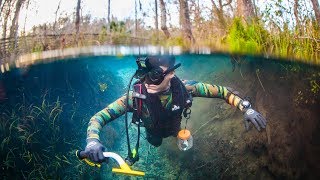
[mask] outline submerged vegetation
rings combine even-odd
[[[107,69],[108,65],[101,64],[97,65],[97,60],[93,63],[74,61],[69,61],[68,64],[62,63],[55,63],[38,66],[34,68],[21,70],[15,69],[6,73],[1,78],[0,95],[0,176],[6,179],[75,179],[93,177],[98,178],[100,170],[96,168],[92,168],[76,158],[75,154],[75,150],[83,150],[85,142],[87,123],[96,110],[100,108],[114,96],[119,93],[114,90],[118,88],[120,83]],[[88,68],[95,68],[94,73],[89,73]],[[78,81],[80,71],[82,73],[81,77],[83,81]],[[113,81],[119,82],[108,87]],[[113,91],[111,96],[109,91]],[[60,72],[57,74],[51,72],[53,72]]]
[[[69,173],[75,168],[82,168],[80,162],[74,158],[74,150],[79,140],[77,134],[70,134],[66,137],[65,129],[60,116],[63,109],[63,103],[59,101],[59,97],[54,103],[49,103],[44,95],[41,105],[19,103],[12,109],[2,113],[0,117],[1,127],[0,131],[1,131],[1,176],[4,178],[12,178],[35,179],[39,178],[44,179],[59,178],[73,178],[73,174]]]

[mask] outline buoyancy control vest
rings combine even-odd
[[[170,81],[171,85],[170,89],[172,94],[172,100],[171,107],[168,109],[163,106],[159,97],[159,94],[154,94],[148,93],[146,88],[144,84],[139,81],[134,84],[133,103],[134,107],[132,122],[135,123],[140,123],[140,125],[145,127],[148,133],[160,137],[176,136],[180,128],[181,121],[182,117],[182,113],[186,108],[190,108],[192,104],[192,96],[187,90],[185,86],[180,79],[176,75]],[[148,120],[142,116],[144,110],[147,110],[150,116]],[[148,109],[143,109],[144,104]]]

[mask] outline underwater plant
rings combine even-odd
[[[28,105],[24,104],[18,104],[10,111],[3,112],[0,118],[0,123],[1,139],[3,139],[1,143],[1,177],[8,178],[39,179],[73,178],[79,176],[78,171],[80,170],[84,172],[82,163],[74,158],[74,151],[78,136],[77,131],[74,131],[67,136],[64,135],[66,131],[71,131],[68,128],[64,129],[61,116],[64,104],[60,101],[58,96],[56,101],[51,103],[44,96],[41,104],[37,106],[33,104]]]

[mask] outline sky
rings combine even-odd
[[[27,12],[25,6],[22,10],[19,19],[21,26],[25,25],[27,31],[31,29],[34,25],[42,24],[46,22],[54,22],[55,18],[55,12],[57,9],[60,0],[32,0]],[[123,20],[129,17],[134,18],[135,6],[135,0],[111,0],[111,15],[118,18],[119,20]],[[107,14],[108,0],[82,0],[82,15],[91,14],[92,18],[106,18]],[[142,4],[142,8],[145,13],[146,11],[147,17],[144,17],[144,22],[150,26],[154,26],[154,0],[140,0]],[[58,16],[63,16],[66,14],[73,17],[73,13],[75,12],[75,8],[77,4],[77,0],[61,0],[60,8],[58,12]],[[177,8],[170,8],[171,14],[171,23],[178,24]],[[142,12],[138,12],[139,16],[141,17]],[[24,20],[27,15],[27,21]],[[176,13],[174,12],[176,9]]]
[[[28,8],[27,12],[25,6],[20,13],[19,22],[20,23],[20,32],[25,24],[26,31],[30,31],[33,26],[49,22],[54,22],[55,18],[55,12],[57,9],[60,0],[30,0],[31,3]],[[134,20],[135,0],[115,0],[111,0],[111,16],[115,17],[119,20],[123,20],[129,17]],[[85,16],[87,14],[91,14],[92,19],[97,18],[99,19],[107,17],[108,0],[82,0],[82,16]],[[154,4],[155,0],[140,0],[142,4],[142,12],[138,10],[138,18],[143,18],[143,22],[145,23],[145,26],[150,26],[154,27]],[[167,20],[168,20],[167,24],[170,28],[170,26],[179,26],[179,21],[178,0],[170,0],[171,4],[167,4],[167,9],[168,13]],[[77,4],[77,0],[61,0],[60,8],[58,12],[58,16],[68,16],[74,18],[75,8]],[[199,0],[202,13],[202,17],[209,17],[209,9],[203,7],[211,7],[211,0]],[[257,6],[263,10],[265,5],[265,0],[256,0]],[[143,11],[148,16],[142,17]],[[165,0],[167,3],[169,0]],[[158,12],[160,15],[160,10]],[[160,24],[160,17],[159,22]],[[140,1],[136,0],[138,2]]]

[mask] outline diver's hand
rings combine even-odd
[[[86,153],[90,161],[94,162],[95,163],[100,163],[106,160],[104,156],[103,157],[103,152],[104,152],[106,148],[101,144],[99,140],[95,139],[88,139],[87,141],[87,145],[85,149],[85,153]]]
[[[245,129],[248,131],[249,129],[249,122],[251,122],[256,128],[259,132],[261,129],[261,128],[265,129],[266,127],[266,119],[258,112],[251,108],[249,108],[245,111],[244,116]]]

